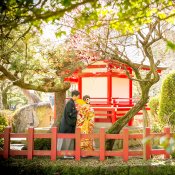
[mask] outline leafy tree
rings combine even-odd
[[[15,85],[25,89],[29,89],[46,92],[56,92],[56,97],[58,98],[56,106],[58,106],[57,115],[62,113],[66,91],[71,85],[67,82],[63,82],[65,76],[64,71],[69,70],[69,65],[72,69],[74,64],[70,65],[69,60],[64,60],[63,56],[60,60],[54,56],[55,49],[50,56],[46,57],[46,53],[44,56],[46,58],[42,58],[39,52],[41,48],[37,47],[38,51],[33,47],[34,44],[38,45],[37,44],[35,39],[31,42],[31,38],[37,38],[37,35],[40,35],[39,32],[42,32],[42,28],[43,22],[47,22],[51,21],[53,23],[60,20],[60,19],[64,14],[69,12],[81,5],[86,4],[90,7],[96,6],[97,1],[91,0],[70,0],[56,0],[52,1],[48,0],[41,1],[41,0],[36,1],[30,0],[19,0],[21,1],[13,0],[2,0],[0,3],[0,59],[0,80],[8,79],[11,81],[11,85]],[[51,56],[55,57],[55,60],[51,60]],[[36,57],[37,51],[40,58]],[[62,68],[66,70],[63,71],[59,70]],[[74,70],[78,67],[75,65]],[[71,54],[69,53],[67,56]]]

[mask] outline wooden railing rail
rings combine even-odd
[[[170,133],[170,128],[164,128],[164,133],[150,133],[150,128],[146,128],[145,137],[141,134],[136,133],[131,135],[128,128],[124,128],[120,134],[106,134],[105,128],[100,128],[99,133],[87,134],[81,134],[80,128],[77,128],[75,134],[69,134],[57,133],[57,127],[51,127],[51,133],[35,133],[35,128],[28,128],[28,133],[11,133],[11,128],[6,126],[4,133],[0,133],[0,138],[4,140],[4,145],[3,150],[0,151],[0,155],[7,159],[11,156],[21,155],[26,156],[29,160],[33,159],[33,156],[50,156],[51,160],[56,160],[58,156],[63,156],[65,155],[74,156],[77,161],[81,160],[81,156],[95,156],[99,157],[99,160],[103,161],[108,156],[118,156],[123,158],[123,161],[127,162],[130,156],[143,156],[143,150],[129,150],[129,139],[141,139],[148,138],[152,139],[156,137],[167,136],[168,140],[173,137],[173,133]],[[81,150],[80,146],[81,138],[86,138],[99,139],[99,148],[93,151],[89,151]],[[158,155],[163,154],[165,159],[170,158],[170,154],[164,149],[152,149],[151,140],[145,144],[146,158],[147,160],[151,158],[151,155]],[[75,150],[69,151],[71,150],[57,150],[57,139],[62,138],[70,138],[75,139]],[[34,138],[51,138],[51,150],[34,150]],[[14,150],[10,149],[11,142],[10,138],[26,138],[27,146],[27,150]],[[108,139],[123,140],[123,148],[119,150],[115,150],[109,151],[105,149],[105,141]]]

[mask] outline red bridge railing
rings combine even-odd
[[[27,159],[31,159],[35,156],[50,156],[51,160],[56,160],[57,157],[66,155],[69,156],[75,156],[75,160],[79,161],[81,158],[81,156],[94,156],[99,157],[99,160],[103,161],[108,156],[118,156],[123,158],[123,161],[127,162],[130,156],[143,156],[143,150],[129,150],[129,139],[136,139],[153,138],[157,137],[166,136],[169,138],[174,135],[170,132],[170,128],[164,128],[164,133],[150,133],[150,128],[146,128],[145,137],[141,134],[129,134],[128,128],[124,128],[121,134],[105,134],[105,128],[100,128],[99,133],[89,134],[80,134],[80,128],[77,129],[75,134],[67,134],[57,133],[57,128],[55,127],[51,128],[51,133],[35,133],[33,128],[29,128],[27,133],[11,133],[11,127],[6,127],[4,133],[0,133],[0,138],[4,138],[4,148],[0,151],[0,155],[7,159],[11,156],[21,155],[27,157]],[[80,149],[81,138],[88,138],[99,139],[99,149],[92,151],[84,151]],[[70,138],[75,139],[75,150],[69,151],[71,150],[65,150],[57,151],[57,138]],[[170,154],[164,149],[152,149],[151,142],[147,142],[145,148],[146,155],[146,159],[150,159],[152,155],[158,155],[163,154],[165,158],[170,158]],[[51,150],[34,150],[34,138],[51,138]],[[11,138],[26,138],[27,142],[27,150],[14,150],[10,149]],[[109,151],[105,149],[105,141],[108,139],[123,140],[123,149],[119,150],[115,150]]]

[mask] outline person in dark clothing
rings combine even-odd
[[[77,117],[77,112],[75,104],[75,102],[79,97],[80,93],[78,92],[80,91],[74,90],[71,95],[72,96],[71,98],[67,103],[65,107],[63,116],[61,120],[59,131],[59,133],[75,133],[75,129]]]
[[[71,98],[66,104],[63,115],[61,120],[59,129],[59,133],[75,133],[76,124],[77,118],[77,113],[78,111],[76,110],[75,101],[79,98],[80,92],[76,90],[73,90],[71,94]],[[74,139],[58,139],[57,146],[57,150],[73,150],[74,148]],[[67,156],[64,157],[67,158]]]

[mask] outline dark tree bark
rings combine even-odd
[[[60,122],[60,120],[63,114],[65,103],[66,95],[66,91],[67,89],[59,92],[55,92],[55,105],[54,103],[55,107],[55,110],[56,120],[53,125],[58,127]]]

